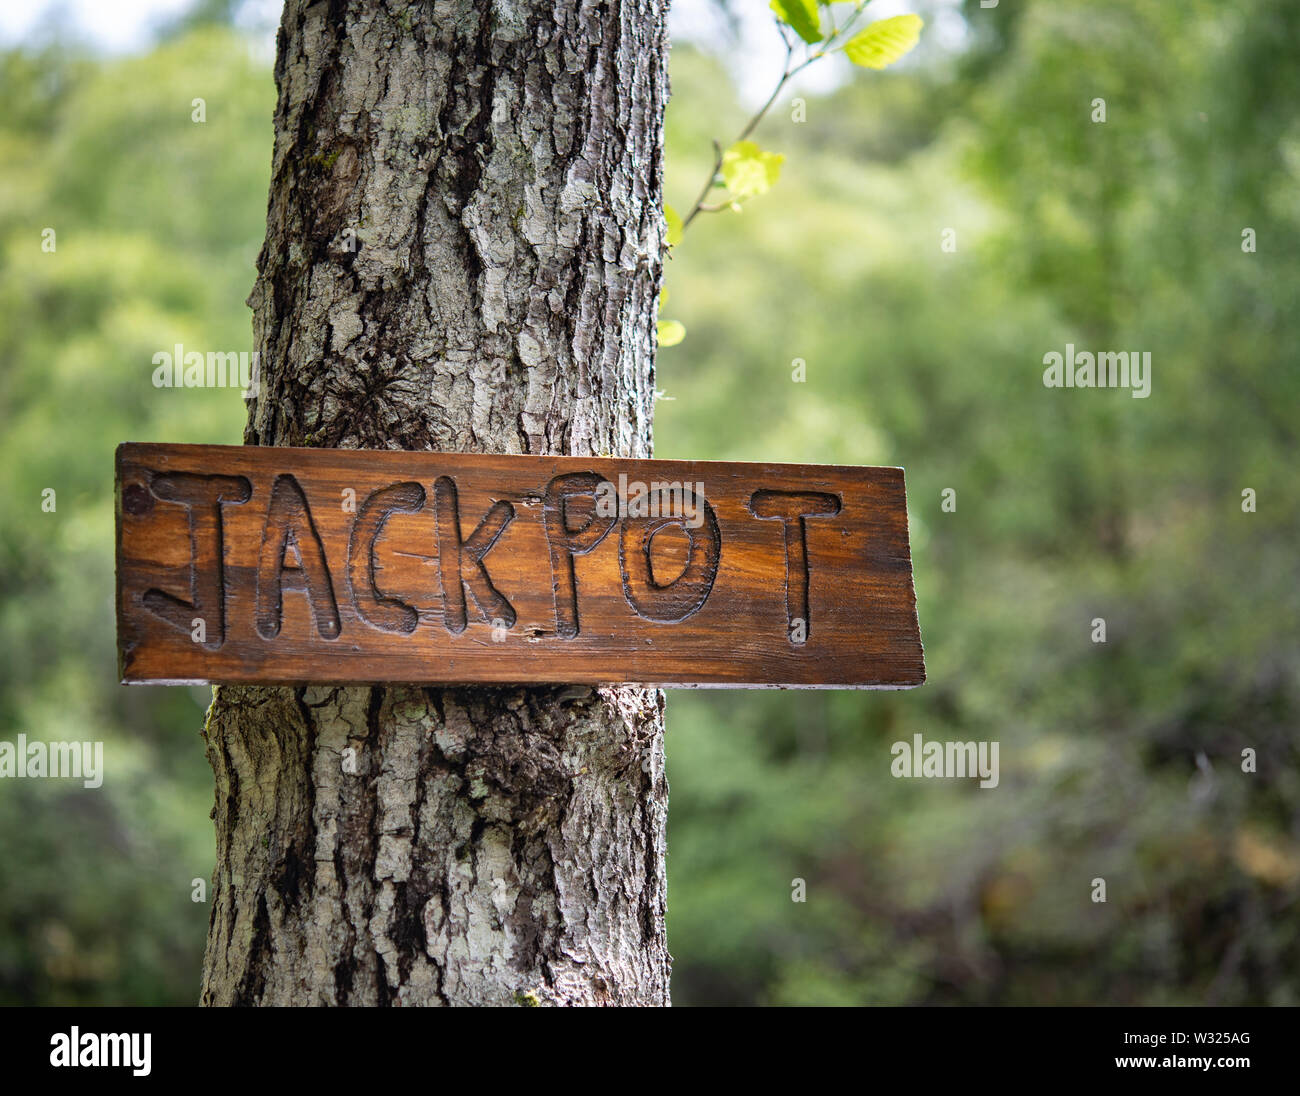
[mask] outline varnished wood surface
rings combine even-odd
[[[890,468],[127,443],[117,451],[117,611],[121,679],[127,683],[634,683],[683,686],[908,688],[925,680],[913,589],[903,471]],[[622,511],[640,482],[668,516],[613,515],[621,474],[628,478]]]

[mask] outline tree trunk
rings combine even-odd
[[[274,149],[267,232],[250,301],[263,374],[246,432],[247,444],[588,455],[651,455],[655,305],[660,277],[662,115],[667,92],[664,1],[458,0],[385,5],[374,0],[288,0],[279,31]],[[204,730],[216,782],[217,864],[201,1001],[206,1004],[667,1004],[669,964],[664,927],[666,790],[661,693],[643,689],[307,688],[218,688]]]

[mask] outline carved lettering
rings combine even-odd
[[[903,469],[659,460],[637,457],[479,454],[124,443],[116,451],[117,620],[120,679],[125,682],[347,685],[394,682],[434,687],[544,685],[907,688],[925,680],[912,580]]]
[[[370,494],[357,513],[349,540],[347,571],[353,603],[359,616],[368,624],[383,631],[398,634],[411,634],[418,625],[418,613],[416,609],[398,599],[385,596],[379,589],[374,554],[376,544],[388,519],[393,513],[417,513],[424,504],[426,494],[419,483],[405,482],[379,489]]]
[[[695,529],[686,518],[672,515],[665,504],[654,510],[669,517],[624,518],[620,537],[619,558],[624,596],[630,606],[643,618],[665,623],[679,622],[698,612],[709,596],[717,574],[721,547],[721,534],[712,505],[687,487],[684,492],[691,497],[688,509],[693,515],[703,511],[703,522]],[[652,552],[655,537],[672,527],[681,529],[689,540],[688,558],[684,569],[666,583],[655,576]]]
[[[295,477],[281,473],[275,478],[262,537],[257,572],[256,623],[258,634],[270,640],[280,634],[283,618],[283,594],[286,589],[304,593],[308,599],[318,633],[325,639],[336,639],[341,630],[336,598],[322,543],[305,496]]]
[[[573,638],[579,634],[579,622],[574,558],[592,551],[612,529],[617,519],[614,514],[602,512],[597,504],[597,494],[604,479],[592,471],[557,476],[548,483],[543,506],[543,514],[550,554],[557,634],[562,638]]]
[[[150,480],[150,493],[160,500],[184,505],[188,512],[190,547],[190,602],[155,588],[146,589],[141,601],[147,609],[183,632],[193,634],[195,618],[204,621],[202,646],[209,650],[219,650],[225,640],[225,591],[222,507],[224,503],[239,505],[248,501],[252,492],[251,482],[243,476],[205,475],[180,472],[153,475]]]
[[[497,501],[469,537],[462,539],[456,485],[450,477],[442,476],[434,484],[434,502],[438,549],[438,561],[444,609],[444,624],[451,634],[463,633],[467,626],[466,589],[473,597],[484,621],[502,620],[508,629],[516,620],[515,609],[495,587],[482,561],[514,517],[514,509],[510,502]]]
[[[840,497],[826,493],[759,490],[752,495],[747,508],[758,518],[781,521],[784,527],[786,570],[787,635],[792,645],[803,646],[812,630],[808,606],[810,574],[806,522],[809,517],[834,516],[841,511]]]

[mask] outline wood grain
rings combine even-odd
[[[120,675],[124,683],[632,683],[667,686],[910,688],[925,677],[912,580],[903,471],[895,468],[126,443],[117,449],[117,602]]]

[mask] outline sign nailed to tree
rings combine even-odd
[[[117,451],[117,611],[121,676],[124,682],[365,683],[638,683],[663,685],[907,688],[925,680],[913,589],[902,469],[681,461],[179,445],[124,444]]]

